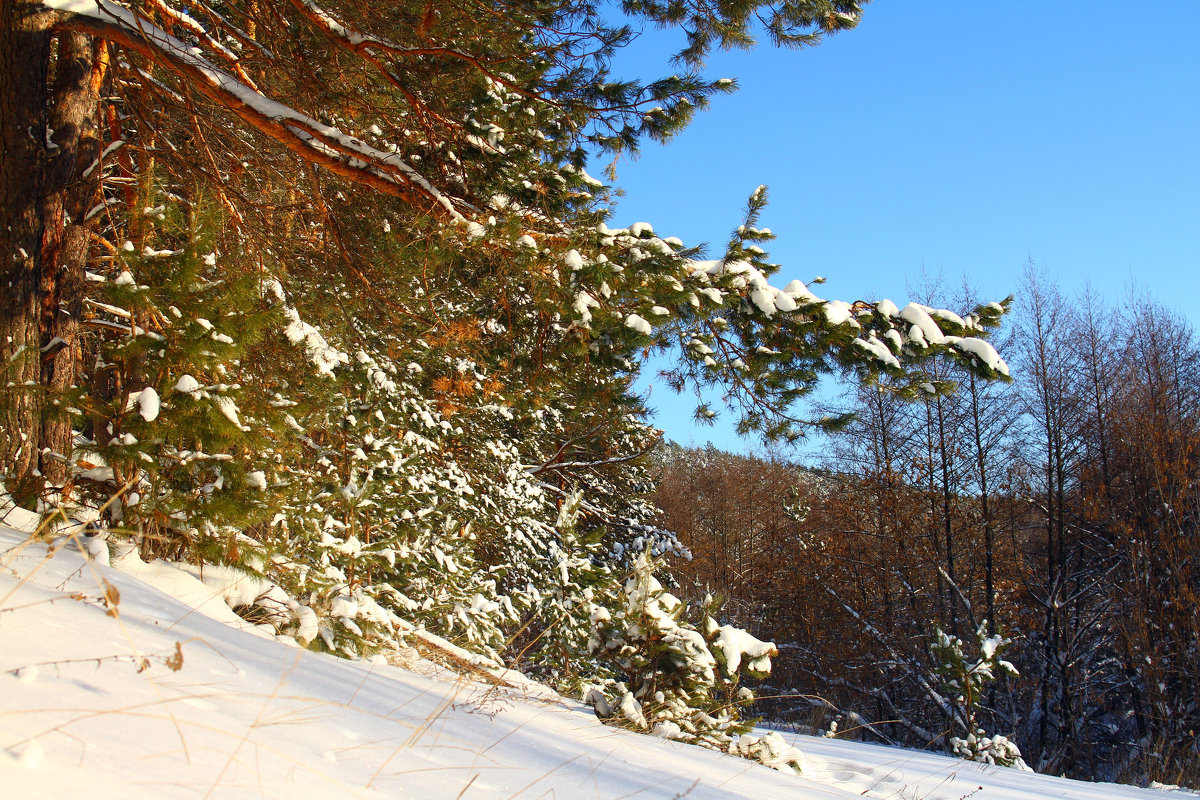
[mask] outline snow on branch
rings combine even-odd
[[[462,211],[471,208],[463,201],[446,195],[395,154],[381,151],[342,131],[268,97],[243,80],[215,66],[199,48],[184,43],[139,14],[110,0],[43,0],[44,7],[62,13],[58,28],[77,31],[103,38],[142,55],[174,73],[196,92],[233,112],[240,119],[304,159],[343,177],[412,203],[440,217],[463,221]]]
[[[218,57],[244,84],[257,91],[258,87],[246,73],[239,62],[239,57],[215,38],[199,23],[189,15],[170,6],[163,0],[153,0],[154,8],[166,17],[185,29]]]
[[[329,36],[350,49],[360,53],[381,52],[399,56],[441,55],[469,63],[478,68],[494,80],[498,79],[483,68],[479,59],[462,51],[445,47],[429,47],[415,48],[400,46],[381,38],[364,34],[336,18],[329,12],[310,0],[291,0],[292,4],[308,19]],[[506,85],[509,81],[500,81]]]
[[[896,664],[903,665],[908,674],[934,704],[938,708],[950,719],[958,719],[957,710],[953,704],[930,684],[921,665],[897,652],[887,637],[844,600],[829,585],[823,585],[824,591],[854,619],[861,625],[863,630],[879,643],[888,653]]]
[[[967,334],[984,331],[976,314],[965,319],[950,311],[911,303],[901,310],[888,299],[873,303],[858,302],[851,304],[836,300],[826,301],[813,294],[803,282],[794,279],[781,289],[771,285],[766,274],[747,260],[713,260],[687,262],[687,272],[691,278],[714,285],[708,292],[716,294],[718,285],[743,297],[766,319],[794,313],[805,315],[820,314],[830,326],[851,329],[855,334],[850,344],[863,356],[878,363],[881,368],[897,371],[902,369],[901,356],[922,352],[933,346],[944,347],[983,367],[988,373],[1004,377],[1009,375],[1009,367],[991,344],[984,339],[973,335],[949,335],[946,330]],[[1001,314],[1005,311],[1000,304],[993,303],[982,308],[989,313]],[[864,330],[866,321],[879,330]],[[721,304],[720,296],[713,296],[713,301]]]

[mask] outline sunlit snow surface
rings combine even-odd
[[[1109,785],[1083,784],[890,748],[795,736],[807,758],[808,775],[795,778],[737,758],[605,727],[577,703],[536,701],[450,675],[428,676],[385,664],[352,663],[299,650],[212,619],[143,582],[159,573],[142,569],[137,577],[87,561],[69,545],[49,559],[45,544],[23,544],[24,534],[0,527],[0,796],[7,798],[398,798],[848,798],[1001,799],[1181,797],[1185,796]],[[184,661],[177,672],[167,666],[179,642]],[[116,590],[106,590],[116,614],[106,613],[105,580]]]

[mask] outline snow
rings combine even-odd
[[[647,336],[651,335],[653,329],[650,323],[638,314],[629,314],[624,321],[625,326],[643,335]]]
[[[316,327],[302,320],[297,310],[286,303],[286,296],[281,283],[277,279],[271,278],[264,283],[264,296],[272,298],[281,306],[288,323],[284,331],[286,337],[295,345],[304,347],[309,359],[317,368],[320,374],[331,375],[338,366],[349,362],[349,356],[330,345]]]
[[[877,360],[882,362],[896,369],[900,369],[901,365],[899,361],[888,348],[887,346],[875,338],[866,339],[858,338],[853,341],[853,345],[858,347],[867,352]]]
[[[1003,375],[1009,375],[1009,369],[1007,364],[989,342],[976,338],[945,337],[946,342],[957,349],[978,359],[991,369]]]
[[[771,285],[763,272],[749,262],[740,260],[728,261],[692,261],[688,263],[688,271],[695,276],[706,276],[714,278],[730,275],[734,276],[731,284],[734,289],[747,289],[747,295],[752,304],[764,315],[769,318],[780,312],[789,313],[798,310],[797,300],[804,302],[815,300],[799,281],[793,281],[782,290]],[[718,305],[722,302],[718,291],[710,288],[699,290],[705,293]]]
[[[584,267],[584,261],[580,253],[576,249],[571,249],[564,255],[563,260],[567,267],[573,271],[578,271]]]
[[[144,562],[134,549],[114,557],[113,563],[123,574],[140,580],[170,595],[179,602],[198,613],[235,629],[258,633],[254,626],[238,617],[221,597],[221,593],[196,576],[176,566],[162,561]],[[99,570],[101,566],[93,566],[93,570]]]
[[[793,280],[784,286],[783,292],[793,299],[801,301],[805,303],[818,302],[822,302],[815,295],[811,293],[803,282],[799,280]]]
[[[189,374],[184,374],[178,380],[174,388],[178,392],[188,394],[193,394],[201,389],[201,385],[194,377]]]
[[[581,168],[577,168],[569,164],[560,168],[565,172],[572,172],[579,175],[584,184],[594,189],[599,189],[605,186],[603,182],[593,177]]]
[[[725,661],[727,675],[736,673],[743,659],[750,663],[751,669],[766,672],[770,672],[770,657],[778,653],[774,643],[761,641],[747,632],[733,626],[723,626],[719,628],[714,645],[721,650]]]
[[[938,344],[943,343],[945,338],[940,328],[930,315],[926,307],[914,303],[910,303],[896,315],[901,319],[911,324],[915,330],[910,330],[910,337],[919,344],[926,342],[930,344]],[[920,336],[915,335],[919,332]]]
[[[225,396],[219,396],[212,399],[218,410],[218,411],[236,427],[240,430],[246,431],[250,428],[242,424],[239,415],[239,410],[233,399]]]
[[[0,494],[0,524],[23,530],[34,530],[39,522],[39,517],[36,513],[15,505],[7,494]]]
[[[160,412],[160,399],[155,389],[151,387],[147,387],[137,396],[137,400],[140,415],[148,422],[153,421],[157,418]]]
[[[930,754],[851,742],[761,731],[741,742],[785,758],[798,747],[805,774],[796,777],[736,757],[601,725],[588,708],[545,691],[518,691],[448,673],[406,650],[367,662],[344,661],[276,641],[234,615],[217,589],[169,564],[143,562],[129,551],[111,567],[87,560],[69,544],[50,556],[47,546],[9,528],[0,528],[0,781],[6,797],[148,800],[162,798],[428,798],[813,798],[899,798],[999,800],[1159,800],[1177,795],[1108,784],[1085,784]]]
[[[577,295],[573,304],[573,309],[580,315],[579,323],[585,326],[591,321],[592,317],[590,309],[600,307],[600,303],[592,295],[585,291],[581,291]]]
[[[851,305],[843,301],[835,301],[827,301],[824,307],[825,316],[831,325],[840,325],[848,323],[852,323],[853,311]]]
[[[888,299],[884,299],[876,303],[876,309],[879,314],[885,318],[890,318],[899,314],[899,310],[895,303]]]

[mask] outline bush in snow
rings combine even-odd
[[[157,230],[147,220],[140,228],[139,245],[125,241],[108,274],[91,274],[92,296],[88,301],[93,363],[90,382],[65,398],[76,413],[77,444],[70,483],[61,489],[62,500],[105,511],[105,523],[137,535],[144,553],[201,563],[237,564],[250,569],[262,568],[265,553],[254,540],[241,534],[270,517],[270,467],[260,453],[278,415],[262,397],[245,389],[245,359],[278,322],[258,296],[257,281],[223,265],[219,251],[193,225]],[[155,224],[175,215],[156,206]]]
[[[964,735],[948,738],[948,750],[961,758],[1006,766],[1025,767],[1018,745],[1001,735],[989,735],[977,724],[984,691],[988,685],[1002,675],[1017,676],[1017,670],[1012,664],[1000,657],[1000,651],[1012,641],[999,635],[988,635],[985,622],[976,632],[978,643],[978,657],[972,657],[965,654],[963,641],[938,628],[931,652],[936,663],[935,671],[942,679],[949,696],[950,714],[954,723]]]
[[[652,559],[645,553],[638,558],[614,609],[597,608],[593,615],[592,651],[611,661],[617,674],[613,680],[589,689],[584,699],[596,709],[597,715],[616,724],[668,738],[708,746],[751,757],[778,768],[798,769],[801,761],[773,739],[745,738],[754,723],[740,714],[755,698],[749,689],[738,685],[742,674],[764,678],[770,671],[776,647],[732,626],[720,626],[714,618],[717,603],[708,598],[697,625],[685,619],[685,604],[664,589],[654,576]]]
[[[294,435],[303,443],[306,459],[290,465],[286,495],[272,524],[272,538],[281,541],[290,558],[277,566],[281,581],[292,593],[305,596],[321,621],[315,646],[344,656],[359,656],[374,647],[394,645],[405,622],[423,626],[493,658],[505,640],[500,626],[514,617],[512,602],[498,593],[496,576],[477,559],[478,529],[487,525],[488,514],[481,500],[504,490],[503,481],[489,483],[454,456],[465,430],[452,424],[425,398],[418,378],[424,370],[390,337],[379,335],[375,346],[365,342],[353,355],[327,358],[328,369],[320,374],[293,376],[288,399],[322,391],[326,383],[337,390],[323,405],[309,404],[292,417]],[[325,331],[331,339],[351,338],[353,332]]]
[[[778,732],[772,731],[761,737],[744,734],[729,744],[729,753],[756,761],[780,771],[804,772],[805,762],[803,755],[797,748],[788,744]]]

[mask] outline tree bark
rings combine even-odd
[[[49,64],[51,19],[35,0],[4,0],[0,5],[0,407],[0,467],[4,472],[6,489],[20,501],[29,502],[39,487],[38,467],[41,447],[40,336],[43,218],[46,191],[47,73]]]
[[[99,190],[99,92],[103,79],[104,63],[97,58],[97,44],[91,37],[71,31],[59,34],[54,76],[53,99],[48,117],[55,148],[49,154],[42,254],[41,338],[43,351],[40,383],[49,392],[42,427],[42,474],[53,484],[61,484],[68,475],[68,458],[72,443],[72,424],[59,399],[77,383],[82,369],[79,333],[90,232],[85,218]]]

